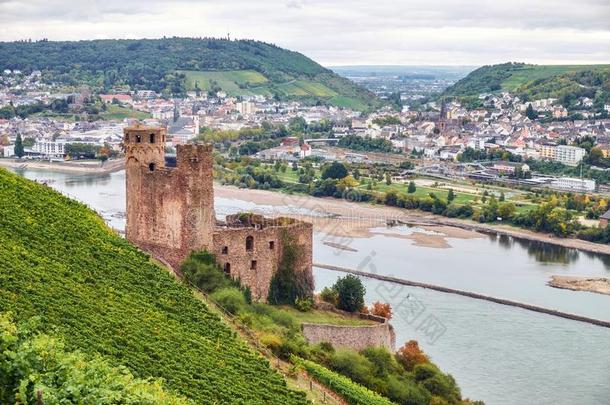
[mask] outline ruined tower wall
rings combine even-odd
[[[126,237],[133,243],[176,268],[191,251],[196,250],[211,249],[213,231],[215,224],[213,204],[212,148],[206,145],[184,145],[177,148],[177,168],[165,167],[164,147],[165,133],[164,129],[139,126],[125,129],[126,172],[127,184],[127,214]]]
[[[266,301],[268,296],[270,283],[281,261],[285,241],[290,240],[297,250],[299,258],[294,267],[295,272],[305,272],[311,275],[312,263],[312,224],[298,222],[290,225],[269,227],[261,229],[256,229],[251,227],[241,228],[218,228],[214,234],[213,251],[220,266],[234,278],[239,278],[242,283],[250,287],[253,299],[257,301]],[[246,239],[252,236],[252,247],[248,249]]]

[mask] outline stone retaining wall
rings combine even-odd
[[[392,326],[388,323],[382,323],[377,325],[365,326],[345,326],[322,324],[318,324],[302,323],[302,331],[308,342],[314,344],[322,342],[330,342],[334,348],[350,348],[358,351],[370,346],[379,347],[384,347],[393,352],[395,351],[395,343],[396,337]]]

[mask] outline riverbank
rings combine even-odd
[[[14,159],[0,158],[0,167],[19,169],[42,170],[58,172],[102,174],[115,172],[124,169],[124,159],[114,159],[103,162],[99,161],[75,161],[55,162],[40,160]]]
[[[550,282],[549,280],[548,285],[556,288],[566,289],[576,291],[581,291],[592,292],[602,294],[610,295],[610,279],[604,278],[576,277],[578,276],[552,276]]]
[[[438,247],[446,247],[446,238],[475,238],[490,233],[501,235],[595,253],[610,255],[610,246],[572,238],[560,238],[553,235],[539,233],[503,224],[482,224],[472,221],[445,217],[417,210],[409,210],[381,205],[348,201],[344,199],[322,198],[305,195],[294,195],[270,191],[251,189],[245,190],[232,186],[223,186],[215,184],[215,193],[216,197],[249,201],[260,205],[290,207],[293,211],[291,216],[312,222],[317,231],[340,237],[367,237],[375,234],[374,228],[385,227],[389,224],[401,224],[418,227],[424,231],[400,236],[413,240],[421,246]],[[434,238],[434,233],[440,234]]]

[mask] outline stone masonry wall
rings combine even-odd
[[[126,170],[127,186],[127,215],[126,238],[142,249],[178,268],[183,259],[193,250],[211,249],[212,235],[215,224],[212,175],[212,148],[206,145],[182,145],[178,147],[177,168],[165,168],[164,150],[165,130],[154,127],[137,126],[125,129]]]
[[[282,257],[284,239],[287,235],[295,244],[300,256],[294,272],[311,272],[312,262],[312,225],[305,223],[296,223],[291,225],[281,226],[271,226],[260,229],[249,227],[238,228],[222,227],[217,228],[214,234],[213,251],[220,266],[234,278],[239,278],[242,283],[250,287],[253,299],[257,301],[266,301],[268,296],[270,281],[277,270]],[[247,247],[246,238],[252,237],[252,245]]]
[[[391,325],[388,322],[370,326],[346,326],[302,323],[302,329],[303,333],[308,342],[314,344],[322,342],[330,342],[334,348],[350,348],[359,351],[369,346],[380,347],[384,347],[393,352],[395,351],[395,342],[396,338],[395,333]]]

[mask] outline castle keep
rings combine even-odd
[[[228,275],[239,279],[243,285],[250,287],[253,299],[263,301],[267,299],[271,279],[280,265],[285,244],[290,242],[298,252],[299,259],[293,267],[295,272],[305,272],[307,277],[311,280],[312,264],[312,224],[289,218],[265,218],[259,215],[243,214],[227,216],[225,221],[217,221],[214,210],[213,171],[213,151],[211,146],[196,144],[178,145],[175,164],[166,164],[165,150],[166,128],[137,125],[125,129],[124,143],[126,158],[127,221],[126,226],[126,238],[151,255],[177,269],[190,252],[206,250],[215,254],[217,261]]]

